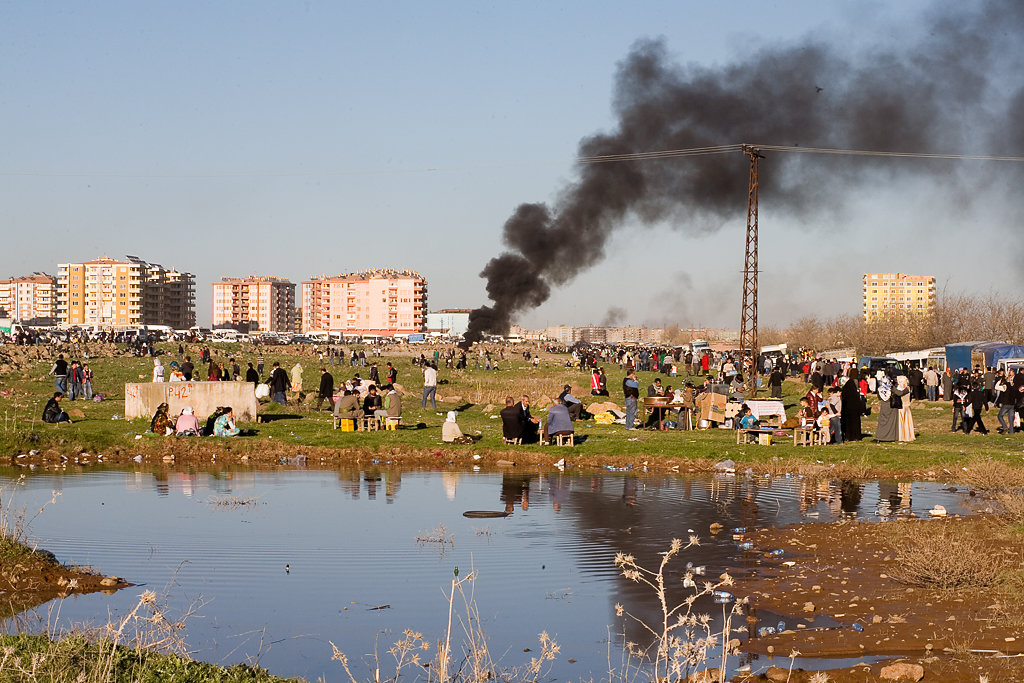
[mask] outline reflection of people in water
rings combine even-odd
[[[841,501],[840,505],[842,512],[850,514],[856,514],[860,505],[862,494],[862,487],[855,482],[848,480],[842,480],[840,483],[840,497]]]
[[[529,509],[529,494],[530,480],[536,475],[503,473],[500,499],[504,504],[504,511],[507,513],[514,513],[515,502],[519,502],[523,512]]]
[[[636,476],[628,476],[624,478],[622,500],[626,505],[631,507],[636,505],[637,499],[637,486],[638,480]]]
[[[560,512],[562,505],[568,501],[570,489],[570,478],[564,474],[560,473],[548,477],[547,482],[549,490],[549,494],[554,512]]]

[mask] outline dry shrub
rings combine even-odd
[[[991,543],[987,543],[976,527],[968,528],[954,521],[926,523],[922,522],[890,523],[892,534],[890,541],[895,554],[895,566],[890,573],[895,580],[912,586],[945,589],[984,588],[999,583],[1008,565],[1005,556],[992,552]]]
[[[1024,489],[1024,469],[1012,466],[1004,462],[990,460],[973,463],[966,468],[965,483],[973,489],[984,492],[991,493],[1009,492]]]
[[[1002,492],[995,495],[995,506],[997,513],[1007,521],[1013,524],[1019,524],[1024,523],[1024,493],[1017,491],[1013,492]]]

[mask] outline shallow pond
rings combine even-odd
[[[963,514],[963,493],[932,483],[813,481],[797,477],[690,476],[620,472],[580,473],[403,471],[383,467],[379,470],[232,469],[221,471],[103,471],[29,474],[13,503],[34,513],[58,490],[62,496],[31,522],[30,537],[64,562],[89,565],[140,585],[109,595],[74,596],[36,611],[42,619],[61,622],[101,622],[130,610],[143,590],[168,591],[172,608],[179,611],[196,600],[205,603],[188,623],[187,638],[198,659],[227,664],[253,660],[275,673],[333,680],[343,677],[328,640],[347,653],[359,679],[372,678],[376,651],[384,672],[394,665],[387,651],[406,628],[422,633],[432,644],[443,637],[448,618],[447,592],[457,569],[461,578],[474,571],[473,596],[495,660],[506,667],[525,663],[540,650],[536,635],[546,630],[562,647],[550,674],[560,679],[605,679],[610,662],[619,663],[624,629],[628,640],[639,640],[643,634],[614,615],[616,603],[652,624],[661,619],[655,594],[621,577],[612,562],[617,551],[632,553],[644,567],[655,568],[671,539],[699,534],[702,545],[683,554],[672,568],[668,583],[682,597],[680,580],[687,561],[707,566],[707,576],[752,564],[732,539],[730,529],[833,520],[845,515],[871,521],[901,511],[924,516],[936,503]],[[466,518],[465,511],[512,512],[505,518]],[[7,628],[31,628],[31,617],[8,620]],[[442,525],[451,542],[428,540]],[[715,537],[707,532],[713,521],[726,529]],[[722,614],[709,600],[706,611]],[[755,672],[770,662],[754,661]]]

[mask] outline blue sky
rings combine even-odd
[[[197,274],[197,317],[209,322],[211,281],[225,275],[280,275],[298,283],[312,275],[381,266],[412,267],[428,277],[430,308],[474,307],[487,302],[479,270],[501,250],[501,226],[520,202],[551,201],[572,177],[579,139],[614,126],[611,102],[616,65],[639,38],[662,37],[677,62],[716,67],[759,48],[830,35],[851,50],[899,42],[916,31],[927,2],[619,2],[99,2],[0,2],[0,122],[5,138],[0,164],[0,203],[4,234],[0,276],[56,271],[57,262],[130,254]],[[1008,290],[1015,253],[998,250],[984,258],[964,259],[958,241],[984,247],[1002,241],[1012,208],[1001,196],[965,211],[932,181],[910,181],[851,189],[840,212],[823,196],[823,211],[796,219],[772,213],[771,197],[761,196],[761,324],[779,324],[807,314],[859,313],[861,272],[894,271],[931,274],[956,291]],[[623,225],[610,242],[609,257],[521,318],[526,325],[599,323],[611,307],[625,308],[632,323],[738,327],[743,220],[700,238],[662,226]]]

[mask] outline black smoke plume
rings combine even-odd
[[[715,68],[672,63],[662,40],[639,40],[618,67],[612,103],[618,122],[614,131],[583,138],[578,148],[580,158],[744,143],[884,151],[1021,154],[1022,60],[1024,1],[994,0],[981,3],[937,4],[917,24],[920,38],[891,32],[896,45],[846,56],[842,38],[828,42],[812,39],[796,44],[757,51],[738,62]],[[562,190],[553,204],[521,204],[503,226],[504,253],[490,260],[482,272],[492,304],[472,311],[466,343],[477,341],[486,332],[505,334],[517,313],[541,305],[556,288],[605,257],[608,237],[630,218],[647,225],[667,221],[694,234],[714,230],[730,219],[741,220],[746,210],[747,160],[738,151],[720,155],[581,164],[577,181]],[[953,162],[856,158],[777,153],[761,164],[760,194],[774,209],[803,216],[827,206],[834,212],[856,183],[879,175],[931,174],[958,188]],[[623,284],[643,273],[622,273]]]

